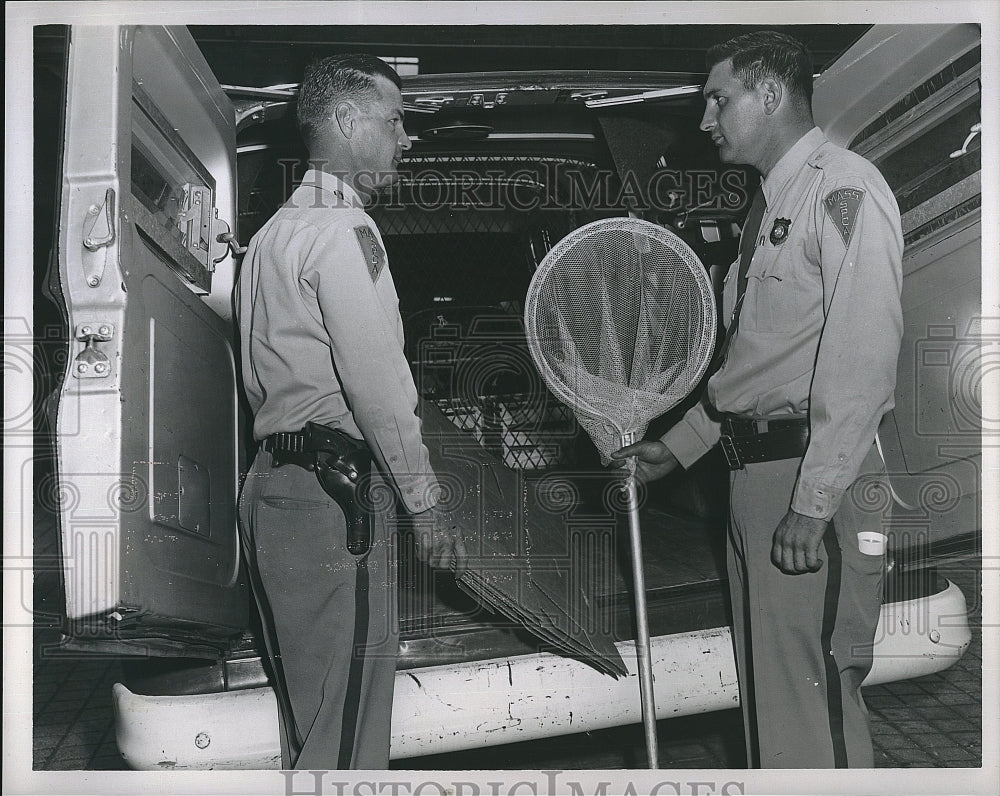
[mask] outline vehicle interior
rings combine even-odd
[[[615,524],[599,501],[613,475],[604,471],[591,441],[572,416],[545,388],[528,354],[522,318],[528,283],[548,251],[572,230],[603,217],[637,215],[663,224],[683,238],[712,273],[723,273],[735,256],[739,222],[746,209],[748,170],[734,167],[725,174],[709,141],[695,132],[701,111],[700,94],[690,93],[665,105],[636,103],[589,109],[586,99],[628,97],[656,88],[691,85],[692,75],[558,75],[548,85],[517,88],[524,80],[516,74],[445,75],[405,80],[406,129],[413,142],[401,169],[401,180],[368,210],[383,235],[400,302],[411,365],[422,401],[432,403],[508,468],[523,471],[528,479],[576,477],[596,516]],[[714,456],[667,489],[649,489],[646,498],[648,591],[655,604],[653,633],[679,632],[726,623],[719,569],[724,538],[725,473]],[[462,634],[446,646],[452,653],[464,646],[470,656],[533,651],[538,645],[502,618],[488,615],[457,590],[448,575],[433,576],[409,559],[402,573],[403,665],[425,665],[433,653],[441,663],[441,633]],[[243,129],[238,138],[240,181],[239,240],[246,241],[285,199],[306,167],[288,104],[273,100],[263,112],[272,119]],[[612,561],[597,562],[614,576],[593,573],[615,618],[615,638],[633,638],[627,569],[627,533],[616,533]],[[660,196],[642,195],[658,168],[670,177],[660,182]],[[249,98],[244,113],[261,113],[259,99]],[[696,396],[659,423],[670,423]],[[506,647],[498,642],[501,629],[511,637]]]

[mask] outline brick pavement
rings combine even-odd
[[[964,565],[950,565],[941,572],[961,588],[967,599],[972,639],[969,649],[955,665],[941,673],[866,689],[865,696],[871,715],[877,767],[979,767],[982,761],[981,702],[982,658],[982,621],[979,570],[969,561]]]

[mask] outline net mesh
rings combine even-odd
[[[587,430],[606,464],[627,433],[641,437],[650,421],[679,403],[701,378],[712,357],[715,340],[715,308],[711,285],[705,268],[690,248],[676,235],[652,223],[630,218],[612,218],[591,223],[571,233],[549,252],[533,278],[526,301],[525,320],[528,343],[538,369],[552,393],[573,410],[582,426]]]

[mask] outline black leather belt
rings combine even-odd
[[[723,415],[720,444],[730,470],[743,469],[746,464],[802,457],[805,453],[809,439],[809,418],[789,418],[757,420],[736,415]]]

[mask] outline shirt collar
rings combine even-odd
[[[762,182],[762,189],[768,206],[772,206],[791,176],[799,171],[814,151],[826,141],[825,133],[818,127],[813,127],[810,131],[804,134],[778,161]]]
[[[360,209],[364,209],[365,203],[354,189],[342,177],[317,169],[308,169],[301,182],[300,187],[314,186],[331,193],[338,197],[343,202],[344,206]]]

